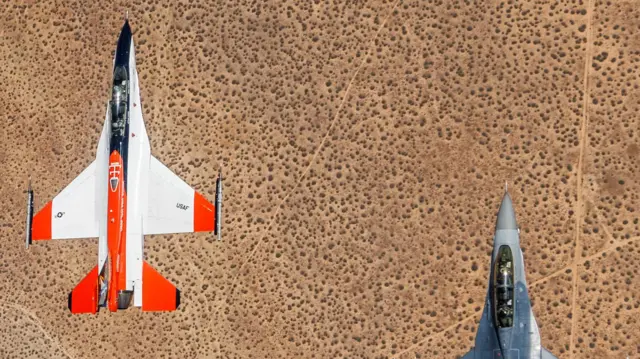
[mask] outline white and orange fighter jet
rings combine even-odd
[[[206,198],[194,190],[151,154],[149,141],[143,120],[131,27],[126,20],[120,34],[114,61],[112,95],[107,107],[106,118],[98,145],[96,159],[60,193],[32,218],[33,193],[29,187],[27,215],[27,246],[34,240],[82,238],[98,237],[98,263],[73,290],[68,297],[68,306],[72,313],[96,313],[100,307],[107,307],[111,311],[128,308],[133,298],[133,305],[145,311],[173,311],[180,305],[180,291],[143,260],[143,235],[157,234],[214,231],[220,240],[222,193],[222,176],[220,170],[216,185],[216,205],[211,204]]]

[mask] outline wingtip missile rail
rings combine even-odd
[[[33,207],[33,191],[31,185],[31,181],[29,178],[27,193],[27,207],[26,230],[26,237],[25,248],[28,249],[32,241],[32,229]]]
[[[216,182],[216,196],[215,203],[216,201],[215,210],[215,233],[217,236],[217,240],[221,241],[222,210],[222,201],[223,197],[222,193],[223,189],[222,178],[223,180],[222,173],[222,167],[220,167],[217,181]]]

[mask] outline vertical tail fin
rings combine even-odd
[[[180,303],[180,291],[170,282],[159,273],[145,261],[143,261],[142,284],[142,311],[173,311],[177,309]]]
[[[98,307],[98,266],[96,265],[76,286],[70,294],[69,292],[68,301],[68,306],[70,311],[75,314],[84,313],[89,313],[96,314]]]

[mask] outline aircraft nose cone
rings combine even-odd
[[[131,37],[131,28],[127,19],[125,22],[121,30],[120,35],[120,39],[125,39]]]
[[[125,21],[118,40],[115,57],[114,64],[114,69],[118,67],[123,67],[128,68],[130,61],[130,52],[132,41],[132,36],[131,29],[129,25],[128,21]]]
[[[510,229],[514,230],[518,229],[514,210],[512,202],[510,197],[508,193],[505,193],[501,203],[497,217],[496,230]]]
[[[128,20],[129,19],[125,19],[125,24],[124,22],[122,30],[125,30],[126,29],[130,31],[130,26]]]

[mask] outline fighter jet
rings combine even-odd
[[[531,308],[531,303],[528,295],[523,256],[520,246],[519,230],[510,196],[506,190],[497,217],[488,288],[484,308],[475,340],[475,347],[465,354],[462,359],[527,359],[532,358],[551,359],[557,358],[542,346],[538,327]]]
[[[143,235],[211,231],[221,236],[222,176],[220,169],[216,185],[216,205],[211,204],[206,198],[188,185],[150,153],[150,144],[143,120],[138,77],[131,29],[127,19],[118,38],[114,62],[111,98],[107,105],[106,117],[98,144],[96,158],[86,169],[32,218],[33,194],[30,186],[28,191],[26,247],[34,240],[82,238],[98,238],[98,262],[68,296],[68,307],[72,313],[96,313],[100,307],[106,307],[111,311],[129,308],[133,299],[133,306],[141,307],[143,311],[173,311],[180,305],[180,291],[143,259]]]

